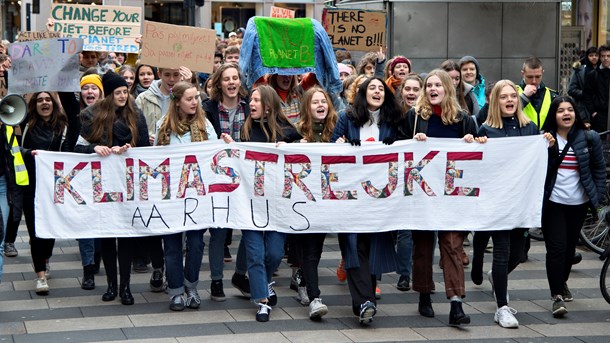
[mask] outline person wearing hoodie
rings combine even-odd
[[[578,111],[586,125],[590,125],[591,118],[589,112],[588,112],[584,103],[584,93],[583,95],[586,75],[597,67],[599,63],[599,56],[597,52],[597,47],[593,46],[586,50],[585,55],[578,61],[573,64],[573,69],[569,84],[568,93],[575,101],[578,107]]]
[[[474,57],[470,56],[465,56],[460,59],[459,64],[461,76],[463,81],[473,87],[472,91],[475,96],[480,109],[486,104],[485,87],[485,80],[483,76],[480,71],[479,63]]]
[[[599,66],[585,76],[585,84],[583,94],[583,99],[586,107],[591,116],[591,129],[600,132],[605,131],[608,127],[608,112],[610,81],[610,46],[603,45],[598,48],[598,53],[600,62]]]
[[[392,92],[395,92],[402,82],[402,81],[411,71],[411,64],[410,60],[403,56],[395,56],[389,66],[388,73],[389,71],[389,76],[386,80],[386,83]]]
[[[170,101],[170,94],[173,86],[180,81],[190,80],[192,76],[192,72],[186,67],[182,66],[176,69],[164,68],[159,68],[160,79],[153,82],[148,89],[136,97],[136,105],[144,114],[147,123],[150,143],[153,144],[155,139],[156,124],[167,111]]]

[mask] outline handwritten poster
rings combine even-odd
[[[213,69],[213,57],[215,49],[216,39],[216,31],[209,29],[167,24],[150,21],[145,21],[142,50],[141,53],[141,63],[163,68],[177,68],[184,65],[194,71],[212,73]]]
[[[382,11],[348,10],[328,9],[324,9],[322,20],[323,25],[330,38],[333,47],[357,51],[378,51],[380,46],[386,47],[386,12]]]
[[[295,11],[293,10],[288,9],[275,6],[272,6],[271,9],[270,13],[270,17],[275,18],[294,18],[295,16]]]
[[[18,36],[17,41],[20,42],[39,40],[54,38],[59,38],[61,37],[61,33],[52,31],[21,31]]]
[[[296,18],[298,19],[282,18],[254,17],[254,20],[259,40],[261,58],[265,67],[291,68],[310,67],[315,66],[314,45],[314,33],[313,24],[310,18]]]
[[[112,6],[74,5],[59,3],[54,3],[51,10],[51,18],[54,22],[53,30],[59,32],[65,36],[84,39],[83,51],[102,51],[132,53],[138,53],[139,45],[135,40],[141,33],[141,25],[143,18],[140,7],[132,7],[124,6],[118,7]]]
[[[9,82],[8,93],[20,94],[44,91],[80,91],[79,54],[83,48],[83,40],[76,38],[53,38],[49,39],[27,42],[15,42],[10,45],[8,52],[12,60],[12,66],[8,71]]]

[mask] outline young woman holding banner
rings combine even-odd
[[[578,236],[588,210],[597,213],[596,207],[606,195],[606,169],[600,137],[596,131],[586,129],[582,118],[577,111],[577,106],[570,96],[558,96],[551,103],[544,129],[557,139],[557,143],[549,151],[549,158],[542,215],[542,229],[545,240],[547,277],[553,302],[552,311],[553,317],[562,317],[568,312],[564,302],[574,300],[567,285]]]
[[[390,231],[381,233],[340,233],[338,237],[347,277],[348,284],[352,300],[352,310],[362,324],[367,324],[371,322],[377,310],[375,297],[376,283],[383,273],[391,272],[396,270],[396,255],[393,244],[393,240]],[[359,87],[355,97],[353,106],[341,113],[330,140],[339,143],[350,143],[357,146],[361,145],[361,141],[381,141],[385,144],[392,144],[397,136],[397,127],[403,116],[393,94],[381,78],[373,77],[368,79]]]
[[[186,255],[183,262],[183,232],[163,236],[167,280],[170,299],[170,310],[181,311],[188,307],[194,309],[200,308],[201,301],[197,288],[204,247],[203,235],[207,229],[203,228],[198,230],[191,230],[186,232]],[[170,94],[171,99],[167,113],[157,124],[155,145],[166,145],[187,144],[218,139],[213,127],[207,118],[199,103],[199,93],[196,87],[188,82],[179,82],[174,85]]]
[[[47,281],[47,263],[51,256],[55,241],[54,239],[37,238],[35,226],[35,209],[34,205],[36,184],[36,176],[34,159],[32,157],[36,155],[38,150],[59,151],[67,152],[72,150],[67,137],[75,135],[67,131],[74,131],[76,127],[75,123],[78,119],[75,113],[68,117],[62,110],[54,95],[48,92],[39,92],[32,95],[28,104],[28,115],[22,137],[22,149],[30,181],[29,185],[23,188],[23,211],[30,239],[30,249],[36,277],[35,284],[35,292],[39,295],[48,295],[49,287]],[[73,93],[68,94],[74,98]]]
[[[409,111],[407,115],[406,127],[404,131],[408,138],[413,138],[419,141],[425,141],[427,137],[452,138],[461,138],[468,142],[473,142],[476,134],[476,126],[473,120],[467,113],[460,109],[456,96],[456,90],[448,73],[440,69],[435,69],[428,74],[424,81],[423,95],[418,99],[416,106]],[[446,295],[451,304],[449,319],[449,325],[470,324],[470,317],[464,313],[461,300],[465,295],[464,268],[462,262],[462,248],[464,236],[463,232],[449,231],[439,231],[438,234]],[[432,268],[434,244],[434,231],[428,231],[414,230],[412,234],[413,238],[413,289],[420,293],[418,310],[421,315],[427,317],[435,317],[430,295],[434,288]]]
[[[80,135],[75,147],[75,152],[86,153],[96,153],[103,157],[113,154],[122,154],[131,147],[150,146],[146,120],[136,107],[133,98],[129,95],[126,81],[118,75],[112,72],[108,72],[102,77],[102,82],[105,98],[82,111],[80,115],[82,125]],[[136,238],[102,238],[102,256],[107,276],[108,288],[102,297],[102,301],[113,301],[118,294],[123,305],[132,305],[134,301],[129,285],[133,250]],[[116,267],[117,255],[117,240],[118,242],[118,256],[120,272],[120,286],[117,288],[117,271]]]
[[[209,98],[204,101],[202,105],[207,117],[213,125],[218,138],[223,134],[231,136],[234,140],[239,142],[241,129],[250,112],[248,104],[248,95],[241,82],[242,77],[238,65],[234,63],[227,63],[221,65],[209,80],[210,86]],[[212,282],[210,288],[211,299],[215,301],[222,301],[226,299],[223,283],[223,262],[230,262],[232,258],[229,248],[232,242],[232,228],[210,228],[209,255],[210,272]],[[231,279],[232,285],[236,288],[246,297],[250,297],[249,281],[246,275],[247,271],[247,265],[245,247],[240,239],[235,264],[235,270]]]
[[[252,300],[258,305],[258,311],[256,315],[256,321],[267,322],[272,308],[277,304],[277,296],[273,287],[272,276],[277,269],[284,255],[285,233],[274,231],[242,230],[242,239],[246,248],[249,280]],[[246,119],[241,131],[241,141],[246,142],[263,142],[280,144],[299,141],[302,137],[284,114],[282,110],[281,99],[272,87],[264,85],[260,85],[251,92],[250,101],[250,115]],[[230,135],[223,133],[220,137],[227,142],[235,141]]]
[[[301,264],[302,274],[306,287],[299,287],[298,292],[300,302],[304,305],[309,305],[309,317],[313,320],[318,320],[328,312],[327,306],[323,304],[320,295],[320,290],[318,284],[318,267],[321,257],[324,242],[326,235],[325,233],[314,233],[310,234],[299,234],[296,241],[297,249],[301,249]],[[301,142],[323,142],[327,143],[331,141],[331,137],[338,118],[329,95],[320,87],[315,86],[305,92],[303,101],[301,105],[301,119],[297,124],[297,128],[302,137]]]
[[[507,292],[508,274],[518,266],[524,253],[526,228],[516,228],[512,230],[486,231],[478,231],[474,233],[473,244],[473,257],[471,275],[473,282],[478,285],[482,284],[483,276],[482,270],[484,254],[489,238],[493,238],[493,259],[492,268],[489,272],[488,276],[497,305],[497,309],[494,315],[494,321],[504,328],[513,328],[518,327],[518,322],[514,315],[518,312],[508,306],[509,300]],[[488,117],[478,132],[478,142],[484,142],[489,138],[494,138],[537,135],[539,131],[535,124],[528,119],[523,112],[516,85],[511,80],[501,80],[496,83],[491,92],[490,97]],[[555,140],[550,133],[544,133],[550,145],[554,144]]]

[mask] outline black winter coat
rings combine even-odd
[[[575,154],[579,167],[580,181],[586,193],[590,200],[590,205],[594,213],[596,213],[595,207],[599,205],[606,192],[606,168],[600,136],[597,132],[573,128],[568,135],[568,144],[570,144]],[[550,198],[557,176],[560,153],[556,143],[553,147],[549,148],[549,157],[544,197],[545,203]],[[550,132],[556,138],[556,132]]]

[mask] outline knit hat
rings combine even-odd
[[[103,89],[105,95],[108,96],[113,93],[115,89],[123,86],[128,87],[127,83],[122,77],[115,73],[111,71],[105,73],[102,79]]]
[[[405,63],[408,65],[410,73],[412,71],[411,64],[410,60],[405,57],[401,56],[397,56],[399,57],[394,58],[391,64],[390,65],[390,72],[393,74],[395,66],[400,63]]]
[[[87,84],[92,84],[96,85],[103,93],[102,81],[99,75],[97,74],[88,74],[90,75],[83,76],[80,81],[80,88]]]
[[[472,56],[465,56],[460,59],[458,64],[459,64],[460,69],[461,69],[463,65],[470,62],[475,64],[475,68],[477,73],[477,79],[480,75],[480,68],[477,59]]]
[[[352,73],[352,69],[348,66],[347,65],[342,63],[338,63],[338,67],[339,73],[340,74],[344,72],[344,73],[348,73],[350,76]]]

